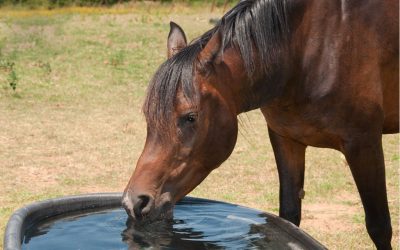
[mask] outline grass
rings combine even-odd
[[[203,6],[190,9],[184,5],[156,5],[151,8],[139,4],[112,8],[73,8],[31,11],[8,9],[0,10],[0,215],[0,235],[1,239],[8,218],[15,209],[33,201],[65,195],[92,192],[122,191],[129,179],[144,144],[146,127],[141,108],[148,82],[155,70],[166,57],[166,37],[168,33],[168,22],[173,19],[185,28],[190,38],[198,36],[211,27],[208,20],[221,15],[222,11],[218,9],[213,13]],[[364,228],[362,207],[348,167],[340,153],[332,150],[309,148],[307,154],[303,219],[301,227],[331,249],[372,249],[373,245]],[[228,201],[276,213],[278,209],[278,177],[265,123],[259,111],[253,111],[241,117],[241,130],[236,148],[229,160],[212,174],[190,195]],[[395,135],[384,136],[384,146],[387,171],[388,192],[394,232],[393,247],[398,250],[399,233],[398,229],[399,213],[399,137]],[[2,64],[12,66],[17,81],[15,91],[10,85],[10,67]]]

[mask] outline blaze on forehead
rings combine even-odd
[[[194,65],[197,56],[201,49],[200,44],[192,44],[185,48],[161,65],[153,77],[148,88],[146,98],[143,109],[147,122],[149,126],[155,126],[160,129],[166,129],[172,127],[174,123],[172,115],[175,109],[175,100],[178,89],[181,88],[182,91],[185,98],[195,104],[197,103],[197,90],[193,81]]]

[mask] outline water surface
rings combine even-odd
[[[185,199],[176,205],[174,211],[174,219],[172,223],[156,223],[146,227],[136,226],[130,222],[125,211],[121,208],[60,217],[40,223],[29,229],[24,236],[23,249],[38,250],[54,249],[59,250],[66,249],[70,250],[77,249],[87,250],[94,249],[306,249],[298,240],[290,235],[290,230],[280,228],[268,219],[267,215],[259,211],[231,204],[205,200]]]

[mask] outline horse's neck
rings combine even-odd
[[[270,58],[270,62],[261,62],[255,55],[254,60],[256,70],[251,78],[247,74],[239,51],[232,49],[227,51],[227,56],[233,63],[227,67],[233,66],[234,70],[230,69],[232,81],[229,83],[234,93],[235,101],[238,113],[240,113],[259,108],[267,104],[274,99],[282,95],[295,70],[293,57],[296,49],[291,42],[295,33],[293,33],[303,21],[303,16],[310,3],[306,0],[297,0],[292,4],[288,6],[288,25],[291,32],[288,36],[287,41],[282,41],[281,46],[273,53],[276,58]],[[261,50],[266,48],[257,48]],[[267,70],[264,69],[267,64]]]
[[[279,58],[275,58],[275,64],[271,64],[271,67],[266,71],[263,70],[261,63],[256,62],[256,67],[257,69],[251,77],[247,74],[239,52],[232,49],[227,51],[224,55],[224,57],[229,70],[230,77],[226,81],[226,85],[230,90],[238,114],[262,107],[272,100],[276,97],[282,95],[289,77],[290,64],[288,61],[288,56],[286,52],[279,53]]]

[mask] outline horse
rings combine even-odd
[[[392,230],[386,191],[384,158],[382,146],[382,134],[399,133],[399,12],[399,1],[392,0],[242,0],[224,15],[214,27],[188,44],[185,33],[179,25],[171,22],[167,42],[168,59],[159,67],[149,84],[143,110],[147,125],[147,135],[143,151],[139,158],[134,172],[125,189],[122,202],[129,216],[137,223],[149,223],[153,221],[171,219],[174,204],[197,186],[229,157],[235,145],[238,131],[238,114],[260,108],[266,121],[279,175],[279,216],[295,224],[300,225],[305,165],[305,150],[309,146],[335,149],[343,153],[349,166],[363,204],[367,231],[378,249],[391,249]]]

